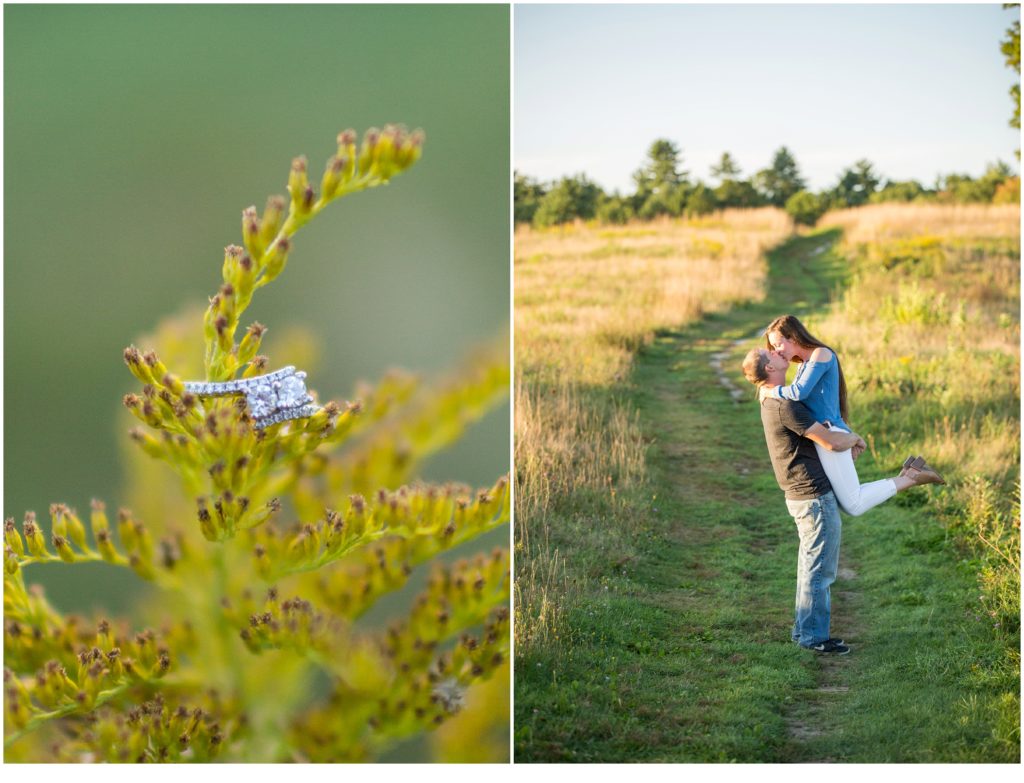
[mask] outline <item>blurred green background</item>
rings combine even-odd
[[[322,398],[351,399],[357,379],[375,380],[394,365],[432,376],[453,364],[473,345],[501,334],[509,323],[509,10],[495,6],[5,6],[4,513],[20,521],[25,509],[35,509],[48,527],[47,506],[59,500],[87,512],[90,497],[100,497],[116,508],[123,494],[119,452],[127,438],[119,416],[121,396],[139,386],[122,362],[122,348],[189,304],[200,310],[219,285],[223,246],[240,242],[240,210],[285,190],[290,160],[305,153],[316,184],[340,130],[398,122],[427,131],[423,160],[391,184],[332,205],[296,237],[287,270],[272,286],[258,293],[243,323],[259,320],[271,329],[267,340],[297,324],[319,338],[319,367],[309,380]],[[425,465],[424,479],[488,485],[509,469],[509,410],[507,403],[469,431],[463,441]],[[38,572],[57,605],[67,610],[92,609],[98,585],[81,590],[97,571],[50,566]],[[288,357],[271,355],[273,367],[289,364]]]

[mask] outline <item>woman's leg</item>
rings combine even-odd
[[[820,461],[831,484],[837,500],[843,511],[852,516],[858,516],[891,498],[897,493],[897,485],[893,479],[887,479],[861,484],[850,451],[832,452],[816,443],[815,445]]]

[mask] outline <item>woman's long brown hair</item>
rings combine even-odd
[[[841,417],[848,423],[847,389],[844,375],[836,352],[830,347],[813,337],[802,323],[794,315],[784,315],[774,320],[765,331],[766,345],[769,350],[774,350],[769,338],[770,332],[778,332],[787,339],[791,340],[804,348],[812,349],[818,347],[828,348],[836,357],[839,374],[839,400]],[[796,360],[802,361],[799,357],[795,357]]]

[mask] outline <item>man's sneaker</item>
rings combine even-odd
[[[850,653],[850,648],[840,640],[830,639],[823,642],[807,646],[804,648],[823,654],[844,655]]]

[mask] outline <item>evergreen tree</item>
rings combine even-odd
[[[750,182],[739,179],[741,169],[729,153],[724,151],[718,163],[711,166],[710,170],[711,176],[720,179],[720,184],[714,189],[713,194],[719,208],[738,207],[751,207],[760,205],[761,200]]]
[[[711,176],[722,181],[736,180],[741,172],[739,167],[728,152],[724,152],[721,157],[719,163],[712,165],[710,170]]]
[[[857,207],[867,203],[871,196],[877,189],[880,181],[869,161],[862,159],[854,164],[852,168],[846,168],[840,176],[838,184],[828,194],[828,204],[834,208]]]
[[[784,207],[788,199],[793,195],[804,188],[805,184],[799,173],[796,161],[792,154],[786,147],[782,147],[775,153],[771,167],[759,171],[755,176],[753,182],[754,187],[767,203],[780,207]]]
[[[634,203],[637,213],[648,219],[665,214],[676,216],[680,215],[688,194],[688,172],[682,170],[682,160],[680,148],[667,139],[657,139],[649,148],[646,164],[633,175],[637,188],[634,198]]]

